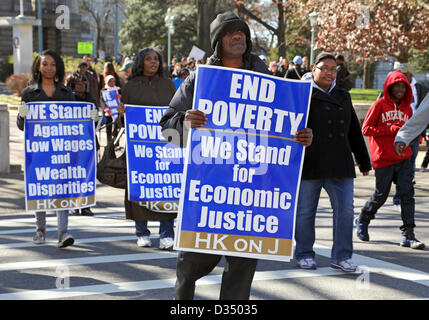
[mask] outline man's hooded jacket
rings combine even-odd
[[[252,45],[249,27],[244,21],[232,12],[228,11],[217,16],[210,26],[210,32],[211,46],[214,51],[208,62],[209,65],[222,66],[221,45],[221,39],[227,32],[235,30],[240,30],[244,32],[246,36],[246,43],[247,47],[243,57],[243,69],[250,70],[266,74],[271,74],[263,61],[257,56],[251,53]],[[180,135],[181,140],[183,143],[183,137],[187,135],[183,131],[183,122],[186,110],[191,109],[192,107],[196,72],[192,72],[180,87],[172,99],[169,105],[169,109],[165,113],[160,122],[163,130],[170,129],[175,129]],[[172,137],[165,131],[162,133],[169,139]],[[178,141],[171,141],[175,143]]]

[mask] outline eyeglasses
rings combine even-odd
[[[325,73],[336,74],[337,72],[337,70],[335,69],[321,68],[316,66],[316,68],[317,68],[323,72]]]

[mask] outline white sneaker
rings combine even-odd
[[[159,248],[165,250],[171,250],[173,247],[174,243],[174,239],[172,238],[166,237],[168,238],[161,238],[160,241]]]
[[[317,269],[317,265],[315,260],[312,258],[305,258],[298,260],[298,267],[304,269],[313,269],[311,270]]]
[[[394,209],[398,212],[400,213],[401,211],[401,205],[395,204],[394,205]]]
[[[150,247],[152,244],[149,236],[141,236],[143,237],[138,237],[137,244],[140,247]]]
[[[39,230],[38,230],[34,236],[33,239],[33,243],[36,244],[44,244],[45,242],[45,233],[43,231]]]

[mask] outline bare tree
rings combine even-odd
[[[90,0],[79,0],[79,12],[82,14],[89,14],[96,31],[96,38],[95,49],[97,53],[100,49],[106,52],[106,38],[109,34],[113,32],[113,25],[110,20],[114,13],[115,0],[109,0],[103,1],[102,5],[97,5],[96,1]],[[126,0],[118,0],[120,10],[123,12],[126,4]]]

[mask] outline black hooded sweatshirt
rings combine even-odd
[[[246,51],[243,55],[243,64],[242,69],[254,71],[266,74],[271,74],[263,61],[258,56],[251,53],[252,45],[249,28],[245,22],[231,11],[229,11],[218,15],[216,19],[211,23],[210,28],[211,47],[215,51],[208,61],[208,65],[223,66],[221,54],[221,38],[228,32],[234,30],[242,30],[246,35],[246,41],[247,47]],[[174,135],[168,133],[167,129],[174,129],[175,133],[180,135],[181,146],[187,145],[182,138],[188,136],[184,132],[183,123],[186,110],[192,109],[196,72],[192,72],[188,78],[182,84],[176,92],[169,105],[160,122],[163,131],[163,135],[171,142],[178,144],[176,139],[172,139]]]

